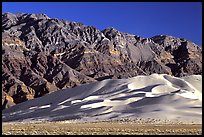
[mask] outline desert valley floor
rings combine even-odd
[[[3,123],[3,130],[2,134],[5,135],[59,135],[201,135],[202,133],[202,125],[200,124],[140,124],[133,122],[126,122],[122,121],[118,122],[108,122],[76,123],[57,122],[35,123],[9,123]]]

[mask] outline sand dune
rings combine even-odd
[[[86,84],[72,89],[65,89],[28,101],[22,103],[3,111],[2,118],[3,122],[14,121],[41,121],[46,120],[50,121],[63,120],[73,120],[75,119],[83,121],[108,120],[121,119],[119,118],[139,119],[137,118],[148,119],[166,120],[175,121],[180,121],[184,123],[202,123],[202,75],[195,75],[179,78],[164,74],[153,74],[149,76],[137,76],[129,79],[111,80],[110,79],[90,84]]]

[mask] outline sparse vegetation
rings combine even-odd
[[[78,123],[74,123],[54,122],[48,122],[44,123],[3,123],[3,128],[2,134],[5,135],[201,135],[202,133],[202,125],[200,124],[146,124],[141,124],[130,122],[110,122]]]

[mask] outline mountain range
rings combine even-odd
[[[197,45],[191,41],[181,38],[165,35],[159,35],[147,38],[119,31],[112,27],[100,30],[92,26],[86,26],[81,23],[62,20],[61,19],[51,18],[44,14],[29,14],[21,13],[13,14],[8,12],[2,14],[2,109],[8,108],[19,103],[46,95],[48,93],[54,92],[63,89],[72,88],[84,84],[92,83],[108,79],[121,79],[134,77],[140,75],[150,75],[154,73],[161,74],[166,74],[177,77],[182,77],[192,75],[202,75],[202,47]]]

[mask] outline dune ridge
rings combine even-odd
[[[152,119],[159,122],[163,120],[176,121],[184,123],[195,123],[202,124],[202,75],[193,75],[179,78],[165,74],[153,74],[148,76],[140,75],[132,78],[124,79],[116,79],[118,80],[108,79],[90,84],[86,84],[73,88],[60,90],[35,99],[24,102],[7,109],[3,110],[2,119],[3,122],[10,122],[21,121],[25,122],[38,121],[64,121],[68,120],[89,121],[111,120],[124,119]]]

